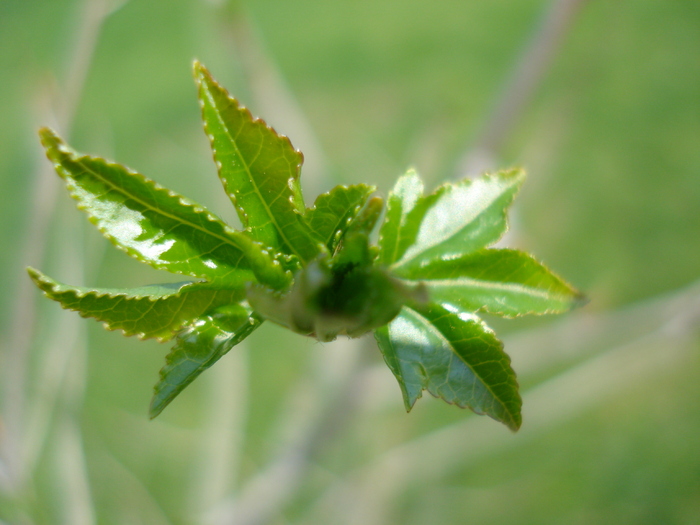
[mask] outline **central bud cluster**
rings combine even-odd
[[[400,311],[402,306],[408,302],[424,302],[428,298],[423,286],[411,287],[392,277],[384,268],[356,262],[332,264],[327,257],[315,260],[297,272],[294,283],[288,292],[280,293],[260,285],[252,285],[248,291],[248,300],[252,307],[266,318],[301,334],[314,337],[320,341],[332,341],[339,335],[358,337],[391,321]]]

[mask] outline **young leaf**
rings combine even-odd
[[[424,283],[427,288],[431,301],[441,304],[447,308],[473,312],[482,311],[507,317],[514,317],[527,314],[544,314],[564,312],[583,300],[583,296],[568,284],[528,254],[511,249],[486,249],[453,259],[436,259],[419,268],[397,269],[397,276]]]
[[[384,260],[391,260],[407,245],[405,250],[391,267],[395,269],[418,266],[438,258],[453,258],[482,249],[497,241],[507,229],[506,212],[524,179],[524,171],[517,169],[498,172],[472,180],[466,179],[454,184],[443,185],[431,196],[418,200],[413,207],[413,213],[394,212],[387,216],[387,222],[392,221],[396,224],[396,216],[405,217],[403,224],[385,229],[382,251],[387,253]],[[410,198],[403,198],[404,202],[411,202],[416,191],[414,181],[412,189],[406,192]]]
[[[83,317],[91,317],[103,322],[105,327],[110,330],[121,330],[127,336],[136,335],[142,339],[153,338],[163,341],[170,339],[190,321],[215,308],[233,303],[240,302],[245,296],[245,282],[253,278],[242,275],[238,285],[228,289],[214,287],[208,283],[183,283],[152,285],[127,290],[99,289],[68,286],[57,282],[33,268],[28,268],[28,272],[35,283],[48,297],[60,303],[63,308],[76,311]]]
[[[305,208],[299,181],[300,170],[303,159],[302,154],[294,149],[287,138],[279,135],[262,120],[253,118],[248,110],[239,106],[238,102],[221,86],[215,81],[203,65],[195,61],[194,74],[197,82],[205,130],[208,135],[224,188],[231,199],[243,224],[254,239],[285,253],[296,255],[303,262],[309,261],[319,254],[319,241],[302,218]]]
[[[307,210],[305,217],[307,223],[311,229],[328,248],[331,253],[333,253],[350,223],[356,216],[366,202],[370,195],[375,191],[375,187],[364,184],[349,186],[337,186],[329,192],[319,195],[314,203],[314,207]]]
[[[517,430],[521,423],[521,400],[515,375],[510,366],[510,359],[503,351],[503,346],[492,331],[476,315],[451,312],[435,304],[418,310],[404,306],[400,313],[390,324],[375,331],[375,336],[387,364],[397,378],[403,394],[406,409],[410,410],[424,389],[448,402],[472,409],[476,413],[485,414],[505,424],[512,430]]]
[[[368,200],[365,205],[356,215],[349,224],[346,230],[346,235],[359,234],[369,238],[369,237],[381,215],[383,208],[383,199],[377,196]]]
[[[118,164],[109,163],[102,159],[80,155],[70,148],[51,130],[43,128],[40,133],[43,145],[58,174],[65,180],[72,197],[78,201],[78,207],[85,211],[90,219],[111,242],[131,256],[156,268],[210,280],[224,278],[248,266],[243,253],[237,244],[242,234],[235,232],[203,207]]]
[[[377,255],[376,247],[371,246],[369,237],[381,214],[384,203],[380,197],[371,198],[354,218],[347,227],[335,251],[330,263],[334,271],[343,273],[357,266],[370,266]]]
[[[425,212],[426,199],[423,198],[423,183],[416,171],[412,169],[399,178],[391,191],[387,200],[387,209],[385,219],[380,229],[379,236],[380,253],[379,258],[381,264],[388,266],[397,261],[415,240],[420,222]],[[408,219],[414,212],[418,212],[418,217]],[[419,203],[423,204],[418,210],[414,210]]]
[[[185,388],[200,374],[215,363],[232,348],[244,339],[261,324],[262,320],[247,307],[242,305],[230,305],[213,314],[198,318],[182,333],[177,336],[177,342],[166,358],[166,363],[160,372],[160,379],[154,388],[154,392],[149,411],[150,418],[154,418]]]

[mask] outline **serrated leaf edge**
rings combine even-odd
[[[444,286],[449,286],[453,283],[466,282],[475,287],[486,289],[501,289],[521,290],[526,294],[543,298],[552,297],[569,304],[563,308],[550,308],[542,311],[526,310],[513,314],[507,314],[491,309],[485,305],[469,313],[484,313],[494,315],[506,319],[514,319],[529,315],[549,315],[565,313],[572,309],[586,304],[588,300],[586,296],[570,284],[536,257],[529,253],[523,251],[511,249],[501,249],[505,251],[517,252],[521,255],[528,258],[540,266],[569,290],[570,294],[566,295],[559,293],[554,294],[534,287],[529,287],[521,284],[504,281],[484,281],[467,277],[460,277],[452,279],[438,279],[420,278],[414,279],[402,277],[398,273],[397,278],[404,281],[417,284],[424,283],[430,294],[430,287],[437,282],[444,282]],[[455,305],[451,307],[462,309]],[[435,301],[438,304],[446,304]]]
[[[453,346],[450,340],[445,337],[430,321],[419,312],[407,306],[403,306],[422,319],[425,324],[430,326],[431,332],[444,342],[450,348],[452,352],[472,373],[491,394],[492,399],[496,400],[503,409],[504,413],[508,414],[509,418],[508,422],[499,420],[486,412],[478,410],[467,404],[461,403],[455,400],[450,402],[441,395],[439,388],[436,393],[432,391],[427,387],[423,387],[418,395],[410,406],[415,406],[416,401],[422,397],[422,392],[426,391],[432,396],[443,401],[448,404],[457,406],[464,409],[468,409],[479,415],[486,415],[497,421],[504,423],[507,427],[513,431],[517,431],[521,423],[510,412],[500,398],[495,395],[490,387],[472,367],[470,364],[463,360],[459,354],[453,350]],[[500,349],[507,361],[508,366],[512,369],[510,356],[504,350],[504,344],[496,335],[495,331],[490,327],[480,318],[476,314],[464,312],[459,316],[464,315],[469,316],[469,320],[477,323],[500,344]],[[519,391],[519,384],[515,375],[515,388]],[[458,316],[459,314],[455,312],[449,312]]]
[[[372,194],[376,192],[376,187],[372,185],[368,185],[363,183],[349,185],[343,184],[334,186],[330,191],[319,195],[314,203],[312,207],[306,209],[305,216],[316,211],[317,209],[316,203],[320,197],[326,196],[330,196],[332,191],[336,190],[338,187],[347,190],[353,187],[365,186],[368,188],[367,199],[364,204],[359,204],[352,208],[352,214],[346,213],[342,220],[337,222],[337,226],[333,231],[329,239],[322,239],[323,245],[327,245],[337,236],[338,232],[344,231],[363,206],[369,199]]]
[[[58,303],[62,309],[78,313],[82,317],[86,319],[91,319],[101,323],[104,328],[110,331],[116,332],[120,332],[127,337],[136,337],[140,340],[148,340],[153,339],[161,343],[168,342],[181,331],[189,326],[196,318],[185,320],[168,336],[150,336],[143,332],[132,332],[118,327],[114,327],[107,321],[101,321],[96,319],[92,316],[81,311],[66,306],[60,301],[53,299],[49,294],[42,286],[43,285],[51,289],[52,292],[58,293],[58,287],[62,285],[33,267],[26,267],[27,271],[30,277],[46,297]],[[159,297],[155,297],[147,295],[129,294],[128,292],[115,294],[107,292],[102,293],[95,291],[82,292],[74,288],[71,292],[75,294],[77,298],[84,298],[90,295],[97,297],[113,297],[124,296],[125,299],[145,299],[155,303],[161,300],[173,298],[182,294],[184,286],[190,283],[186,283],[177,291],[170,295]]]
[[[252,312],[248,319],[251,327],[245,335],[238,334],[233,334],[226,341],[234,340],[229,348],[220,355],[211,355],[207,361],[203,364],[199,373],[173,396],[169,399],[156,411],[153,410],[153,404],[155,400],[158,386],[166,379],[166,368],[173,363],[172,356],[174,345],[165,357],[165,363],[160,369],[158,373],[158,380],[153,388],[154,392],[149,407],[149,419],[153,420],[162,413],[165,408],[176,398],[200,375],[232,349],[239,344],[263,323],[266,320],[256,313]],[[190,327],[196,321],[201,318],[201,316],[192,320]],[[175,345],[179,344],[176,341]]]
[[[241,252],[241,259],[245,259],[245,253],[235,241],[235,236],[245,232],[238,232],[226,224],[205,207],[187,198],[126,166],[113,161],[85,154],[79,153],[68,146],[52,129],[44,127],[39,132],[47,152],[55,147],[45,141],[46,134],[59,142],[55,149],[69,156],[73,161],[82,165],[82,161],[86,159],[103,163],[110,168],[123,169],[127,174],[136,178],[157,193],[166,194],[170,197],[177,198],[180,204],[205,217],[205,219],[222,227],[227,238],[210,231],[190,222],[153,207],[128,194],[129,198],[137,201],[145,207],[166,216],[185,223],[207,235],[210,235],[234,247]],[[126,253],[130,256],[157,269],[167,269],[167,265],[163,265],[143,259],[138,251],[123,246],[99,224],[100,218],[91,213],[89,206],[82,204],[76,192],[76,186],[72,181],[73,177],[63,173],[64,169],[60,161],[56,161],[48,157],[54,168],[65,182],[71,196],[77,203],[77,208],[86,213],[90,222],[118,249]],[[94,171],[84,168],[119,193],[124,194],[122,190]],[[200,274],[184,271],[174,272],[197,278],[202,278]],[[232,265],[238,264],[232,261]]]
[[[216,107],[199,75],[207,76],[207,80],[223,91],[235,108],[243,113],[254,125],[263,127],[288,144],[290,148],[299,156],[299,161],[296,166],[297,171],[299,175],[304,159],[303,153],[294,147],[290,139],[285,135],[279,133],[263,119],[253,116],[249,109],[243,105],[234,97],[217,81],[213,77],[206,67],[195,59],[193,66],[194,76],[199,90],[205,93],[210,99],[212,106]],[[276,216],[270,212],[267,201],[261,197],[258,185],[254,183],[253,185],[260,201],[263,205],[283,242],[300,260],[305,261],[305,258],[300,255],[293,244],[287,238],[282,228],[278,225]],[[222,165],[216,158],[218,152],[214,145],[215,138],[209,130],[206,119],[202,118],[204,130],[210,143],[211,150],[217,170],[221,173]],[[304,213],[305,206],[303,202],[295,202],[293,190],[288,199],[293,207],[293,211],[301,218]],[[230,193],[225,189],[227,194],[241,215],[247,217],[245,210],[237,204],[237,199],[234,193]],[[219,119],[219,121],[229,137],[231,142],[238,152],[238,147],[226,123]],[[254,181],[249,166],[246,162],[244,165],[250,180]],[[201,111],[204,112],[204,103],[200,95],[198,99]],[[291,177],[287,180],[287,185],[297,180],[299,176],[297,178]],[[249,221],[242,221],[246,225]],[[276,247],[270,249],[277,251]]]
[[[504,204],[502,211],[505,218],[505,227],[497,239],[492,244],[498,242],[509,230],[509,223],[507,213],[508,209],[517,196],[525,178],[525,171],[521,168],[516,167],[483,174],[477,178],[465,178],[455,182],[447,182],[440,185],[433,191],[433,194],[450,192],[463,186],[468,187],[478,180],[490,180],[505,176],[514,180],[515,190],[508,202]],[[390,269],[395,270],[407,265],[411,261],[426,251],[439,245],[432,245],[422,251],[414,253],[407,257],[411,250],[412,245],[405,251],[401,258],[390,265]],[[484,211],[474,217],[474,221]],[[428,195],[421,198],[426,198],[430,196]]]

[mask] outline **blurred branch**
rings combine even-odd
[[[329,429],[337,426],[336,418],[347,420],[350,416],[347,406],[357,389],[357,384],[364,376],[362,368],[356,365],[347,371],[331,395],[318,391],[314,396],[323,405],[314,407],[317,415],[306,422],[298,438],[288,443],[274,460],[243,487],[238,495],[209,513],[212,524],[261,525],[274,519],[298,489],[312,459],[329,437]],[[317,166],[315,162],[322,158],[318,142],[291,93],[286,87],[279,70],[266,52],[249,19],[235,1],[226,6],[234,21],[230,35],[235,49],[240,53],[249,82],[261,108],[267,107],[266,113],[280,115],[285,129],[290,131],[312,161],[305,166],[305,178],[316,190],[326,184],[321,181],[323,163]],[[488,147],[494,151],[500,145],[496,140],[509,130],[547,69],[555,50],[582,1],[557,1],[537,32],[528,50],[521,59],[482,139],[477,142],[477,147]],[[359,352],[359,345],[350,340],[354,352]]]
[[[41,444],[35,441],[46,439],[46,432],[41,432],[28,442],[24,436],[28,429],[27,404],[28,362],[34,334],[36,293],[28,278],[24,276],[18,281],[13,308],[14,316],[3,353],[4,377],[3,413],[5,432],[0,443],[0,454],[3,462],[1,479],[5,480],[5,491],[15,492],[22,488],[31,474]],[[84,84],[103,23],[106,17],[125,2],[116,4],[107,0],[84,0],[72,51],[69,55],[65,87],[60,97],[54,91],[45,97],[40,119],[61,130],[65,136],[69,134],[82,94]],[[51,166],[40,156],[37,160],[37,171],[33,179],[32,199],[25,222],[29,227],[25,235],[20,258],[21,263],[37,266],[43,260],[49,232],[55,217],[56,196],[59,184]],[[44,397],[39,396],[35,404],[41,405],[49,400],[52,404],[56,402],[58,390],[63,383],[63,375],[56,376],[57,369],[43,371],[56,380],[42,381],[48,377],[41,377],[37,383],[56,390],[48,393],[43,386]],[[91,503],[83,500],[80,523],[92,523],[91,514],[84,509]],[[70,269],[82,281],[82,266],[80,257]],[[32,410],[46,419],[41,426],[46,426],[52,411]],[[63,347],[61,361],[64,365],[73,355]],[[58,371],[66,369],[59,366]]]
[[[303,523],[323,523],[328,516],[347,516],[346,524],[378,525],[389,522],[388,511],[396,496],[418,480],[423,484],[448,475],[455,470],[521,445],[611,399],[648,376],[682,363],[694,347],[689,341],[697,335],[700,322],[700,280],[675,293],[592,319],[567,323],[569,342],[583,340],[575,354],[588,354],[588,358],[524,393],[524,424],[516,439],[486,417],[470,417],[459,423],[445,427],[388,450],[368,465],[357,469],[332,486],[318,500]],[[627,339],[599,352],[597,342],[605,327],[614,329],[614,321],[625,320],[631,329]],[[519,348],[509,344],[509,353],[522,356],[531,352],[540,353],[531,363],[529,371],[534,372],[533,366],[547,365],[550,354],[546,347]],[[551,329],[535,330],[522,340],[546,340]],[[463,448],[465,436],[469,436],[469,448]]]
[[[289,421],[297,424],[283,433],[291,435],[269,464],[247,481],[238,493],[210,510],[207,514],[206,522],[218,525],[261,525],[277,519],[284,507],[302,487],[303,479],[315,458],[341,432],[349,420],[355,413],[359,380],[362,376],[362,343],[358,340],[344,339],[334,343],[333,348],[318,348],[311,360],[317,368],[300,380],[295,395],[288,396],[297,410],[282,410],[294,416]],[[303,410],[297,409],[306,404]]]
[[[677,291],[649,298],[613,311],[592,313],[582,310],[540,328],[520,332],[507,337],[505,341],[514,366],[522,376],[560,368],[590,357],[604,349],[624,344],[628,341],[677,326],[681,327],[680,334],[691,328],[687,324],[700,315],[700,281],[696,281]]]
[[[122,524],[173,525],[166,512],[144,484],[143,480],[108,449],[97,450],[95,463],[105,465],[105,469],[111,474],[114,485],[110,486],[109,491],[119,500],[118,512],[112,512],[109,516],[109,523]]]
[[[243,341],[213,368],[207,372],[209,379],[209,390],[207,400],[204,404],[204,424],[199,432],[198,447],[198,460],[193,463],[194,472],[190,476],[191,488],[188,492],[191,499],[190,506],[192,515],[208,514],[210,508],[217,505],[230,494],[241,463],[247,425],[248,408],[250,403],[248,376],[249,367],[248,360],[249,348],[248,341]]]
[[[511,135],[519,117],[527,107],[546,75],[567,34],[573,25],[580,10],[589,0],[553,0],[549,9],[534,32],[504,84],[491,113],[474,143],[458,163],[456,176],[475,175],[493,168],[504,144]]]
[[[63,522],[67,525],[91,525],[96,522],[95,510],[93,508],[89,479],[86,474],[87,468],[81,432],[76,421],[64,418],[59,427],[55,437],[56,455],[58,462],[57,468],[60,478],[56,483],[56,493],[61,494],[64,510],[64,517]]]
[[[272,460],[230,497],[213,505],[203,513],[204,522],[214,524],[261,525],[277,518],[285,505],[296,495],[313,460],[354,414],[356,382],[362,375],[362,365],[358,362],[362,352],[362,343],[357,340],[347,340],[333,344],[333,349],[317,349],[319,354],[313,361],[320,368],[309,377],[302,377],[296,389],[297,396],[290,396],[293,404],[303,397],[304,412],[296,410],[286,433],[291,435]],[[236,1],[227,3],[217,2],[224,14],[224,40],[228,40],[239,55],[257,107],[266,114],[276,115],[275,122],[279,129],[294,137],[294,144],[307,155],[304,166],[304,191],[315,195],[330,186],[327,176],[326,161],[319,142],[277,66],[267,52],[251,18]]]
[[[226,19],[228,23],[223,40],[228,40],[239,55],[251,93],[261,113],[274,116],[276,129],[293,138],[293,146],[304,153],[303,184],[305,193],[314,195],[330,189],[328,178],[328,163],[319,139],[280,69],[266,50],[264,42],[254,21],[245,8],[234,1],[227,4]]]

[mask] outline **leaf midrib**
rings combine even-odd
[[[58,151],[63,155],[71,157],[73,161],[80,165],[85,171],[101,181],[126,197],[135,201],[148,209],[173,220],[182,223],[202,232],[205,234],[220,240],[228,244],[245,254],[241,248],[235,243],[233,239],[219,235],[181,217],[176,216],[150,204],[138,197],[128,192],[85,164],[84,159],[88,158],[92,160],[100,160],[100,159],[88,156],[79,156],[74,153],[66,153]],[[157,193],[163,191],[152,183]],[[211,213],[204,210],[202,213],[209,215]],[[180,197],[180,203],[185,197]],[[126,173],[131,176],[131,173]]]
[[[407,214],[404,214],[403,201],[400,201],[400,205],[401,209],[399,210],[398,223],[396,227],[394,238],[393,246],[390,246],[386,252],[386,258],[394,263],[396,262],[396,255],[398,251],[400,243],[400,237],[402,228],[405,224],[405,218]],[[391,220],[387,217],[387,225],[391,225]],[[387,214],[388,217],[388,211]]]
[[[326,247],[332,241],[338,231],[343,229],[343,225],[347,223],[348,219],[351,218],[353,213],[358,206],[349,206],[339,218],[336,222],[332,230],[329,234],[327,239],[322,239]]]
[[[301,260],[306,262],[305,258],[301,256],[287,237],[278,223],[274,214],[272,214],[267,202],[263,197],[253,177],[248,162],[244,158],[229,128],[223,119],[221,118],[219,109],[210,90],[204,82],[202,85],[211,105],[216,109],[215,114],[217,119],[223,128],[238,156],[248,175],[248,178],[255,192],[266,211],[277,232],[282,238],[284,242],[294,254]],[[238,110],[237,106],[235,109]]]
[[[476,288],[489,289],[519,293],[533,297],[544,299],[553,299],[566,300],[566,295],[560,293],[543,290],[516,283],[480,280],[466,277],[461,277],[453,279],[406,279],[412,282],[424,282],[427,286],[446,287],[453,287],[457,285],[471,286]]]

